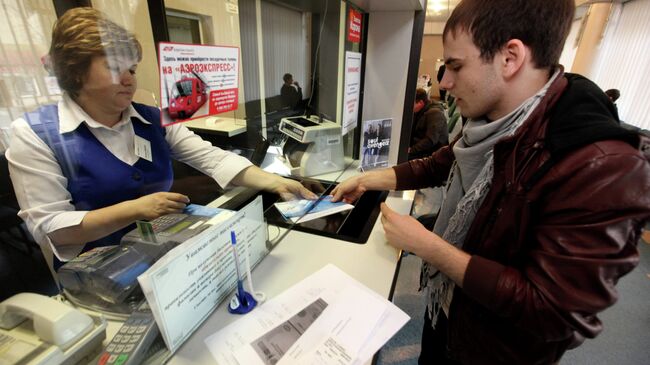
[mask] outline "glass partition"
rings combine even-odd
[[[10,1],[4,2],[0,10],[0,17],[4,20],[0,25],[0,152],[4,152],[8,148],[9,140],[9,130],[11,122],[26,112],[34,109],[40,105],[55,102],[60,98],[61,93],[56,83],[56,79],[44,68],[45,57],[49,48],[52,26],[56,18],[53,2],[43,1]]]
[[[331,192],[336,182],[355,173],[353,157],[358,141],[357,121],[348,126],[346,133],[342,132],[345,96],[345,64],[347,50],[361,54],[363,47],[363,27],[351,36],[350,25],[355,16],[357,26],[362,16],[361,11],[340,0],[310,1],[284,0],[165,0],[163,9],[153,8],[160,3],[141,0],[90,0],[88,4],[137,38],[140,49],[129,48],[130,39],[115,39],[110,52],[105,50],[114,83],[128,71],[138,87],[128,92],[133,101],[159,109],[163,126],[182,125],[213,145],[246,158],[266,171],[299,181],[321,199]],[[12,122],[41,107],[69,100],[79,108],[80,119],[93,114],[79,96],[57,82],[49,53],[53,26],[57,18],[53,1],[15,1],[4,2],[0,10],[6,20],[0,38],[0,55],[2,74],[0,82],[0,151],[5,152],[9,145]],[[169,190],[187,195],[194,204],[212,204],[222,196],[235,197],[229,204],[232,209],[252,195],[248,190],[221,185],[191,166],[173,161],[173,184]],[[298,224],[302,228],[337,234],[352,216],[344,212],[329,218]],[[88,88],[93,75],[84,64],[67,72],[69,82],[81,88]],[[265,207],[275,223],[285,228],[292,228],[296,220],[283,219],[271,206],[281,198],[267,192]],[[135,145],[125,145],[126,152],[145,159],[152,147],[136,139]],[[58,179],[61,204],[76,203],[64,191],[75,188]],[[112,176],[111,164],[98,162],[95,167],[102,176]],[[271,190],[275,180],[253,182],[258,189]],[[96,92],[95,105],[102,108],[112,102]],[[133,59],[136,54],[142,57],[127,69],[120,62]],[[50,238],[40,231],[34,238],[40,242],[49,242]],[[169,39],[155,39],[161,27],[165,28]],[[155,13],[160,9],[165,19],[152,17],[150,10]],[[64,163],[58,173],[63,179],[66,174]],[[35,223],[30,222],[27,227],[33,230]],[[51,149],[57,155],[57,146]]]
[[[194,1],[166,0],[164,4],[170,40],[174,42],[175,37],[185,44],[190,39],[197,40],[195,28],[200,28],[200,44],[224,47],[235,47],[239,49],[239,73],[238,104],[236,110],[217,115],[213,126],[200,118],[185,123],[196,133],[213,144],[257,161],[264,170],[302,181],[318,194],[329,193],[333,188],[332,182],[339,180],[342,173],[352,165],[353,152],[356,148],[354,141],[359,136],[354,125],[345,136],[341,130],[345,51],[361,52],[363,37],[354,41],[347,38],[347,30],[351,6],[341,1],[304,1],[282,0],[277,1],[243,0]],[[215,130],[228,118],[234,118],[237,125],[245,128],[226,134]]]

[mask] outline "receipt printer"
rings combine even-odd
[[[289,137],[282,148],[285,162],[291,170],[291,175],[307,177],[344,169],[343,147],[340,124],[312,115],[311,117],[304,116],[281,118],[280,131]]]

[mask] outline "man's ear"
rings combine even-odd
[[[505,44],[501,50],[500,55],[502,62],[502,70],[504,78],[510,78],[517,74],[524,64],[529,61],[529,50],[520,39],[511,39]]]

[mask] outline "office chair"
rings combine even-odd
[[[4,153],[0,154],[0,232],[6,232],[14,238],[24,243],[28,254],[31,255],[33,246],[37,244],[29,238],[22,225],[22,219],[17,214],[19,209],[12,183],[9,176],[8,166],[8,162]],[[15,229],[20,233],[20,238],[14,234],[13,229]],[[6,243],[2,236],[0,236],[0,243],[4,244]]]

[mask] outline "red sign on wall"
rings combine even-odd
[[[348,34],[348,41],[356,43],[359,43],[361,38],[362,14],[354,9],[350,9],[349,13]]]

